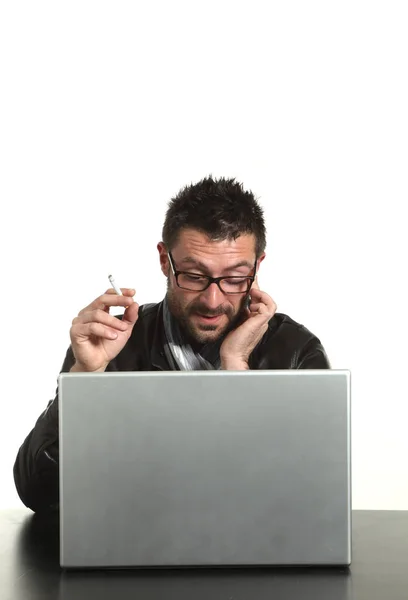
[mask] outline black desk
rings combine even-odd
[[[408,600],[408,512],[354,511],[353,516],[353,562],[350,569],[297,569],[288,568],[200,570],[110,571],[64,572],[59,567],[58,515],[47,518],[40,518],[25,510],[0,511],[0,600],[46,600],[51,599],[74,600],[104,600],[113,598],[117,600],[153,600],[157,599],[194,600],[283,600],[287,599],[316,600]]]

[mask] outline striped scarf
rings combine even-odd
[[[172,370],[217,370],[221,368],[221,364],[219,352],[222,340],[216,342],[204,344],[201,348],[199,352],[195,352],[190,344],[186,343],[183,337],[178,323],[169,310],[168,304],[166,296],[163,302],[163,314],[165,338],[164,351]]]

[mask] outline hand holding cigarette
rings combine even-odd
[[[109,278],[112,287],[79,312],[78,316],[73,319],[70,331],[71,345],[76,361],[70,372],[103,372],[111,360],[116,357],[126,344],[138,319],[138,312],[139,306],[133,298],[136,290],[127,288],[118,288],[111,274]],[[125,311],[121,319],[109,314],[110,306],[123,306]]]

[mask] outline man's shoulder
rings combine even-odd
[[[146,318],[152,318],[156,317],[160,309],[162,302],[158,302],[160,303],[147,303],[139,306],[139,317]]]
[[[306,368],[306,365],[327,368],[328,363],[328,359],[319,338],[304,325],[298,322],[285,313],[275,313],[268,323],[268,329],[257,349],[257,362],[265,368]],[[313,360],[308,359],[313,356]]]
[[[162,305],[162,301],[158,303],[148,303],[140,305],[138,313],[138,319],[136,325],[146,324],[149,322],[154,322],[158,315]],[[115,316],[122,321],[123,314]]]
[[[144,335],[146,332],[150,333],[157,330],[157,328],[161,322],[161,318],[162,302],[157,303],[148,303],[140,305],[138,313],[138,319],[135,325],[133,333],[133,337],[140,334]]]
[[[268,324],[269,333],[272,335],[283,335],[288,336],[292,335],[297,337],[297,339],[306,341],[312,337],[317,337],[306,327],[301,323],[296,321],[287,314],[277,312],[270,320]]]

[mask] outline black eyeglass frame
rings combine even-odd
[[[257,269],[257,257],[254,266],[254,274],[251,276],[242,275],[238,276],[225,276],[213,278],[209,276],[187,271],[177,271],[175,267],[174,260],[169,250],[167,250],[170,265],[178,287],[187,291],[192,291],[201,292],[207,290],[212,283],[216,283],[221,292],[228,295],[238,295],[247,294],[250,290],[256,277]],[[186,275],[190,275],[207,279],[207,284],[202,290],[191,290],[180,285],[178,281],[178,277],[183,274]],[[225,279],[248,279],[248,286],[245,291],[233,292],[226,292],[220,287],[220,282]]]

